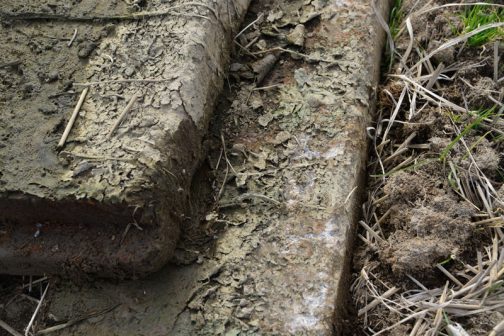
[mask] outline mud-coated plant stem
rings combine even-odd
[[[50,283],[48,283],[43,293],[35,310],[25,330],[25,336],[31,335],[30,334],[30,330],[32,327],[36,317],[41,307],[47,293],[49,286]]]
[[[82,92],[78,102],[65,129],[63,134],[57,146],[59,150],[60,149],[64,146],[69,134],[78,115],[81,107],[87,94],[89,90],[89,87],[86,87]]]
[[[108,136],[109,140],[120,125],[124,119],[126,115],[131,109],[134,104],[139,97],[139,93],[135,93],[131,98],[127,105],[113,126],[112,129],[109,134]]]

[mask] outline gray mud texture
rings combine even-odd
[[[377,83],[381,50],[384,35],[375,18],[370,2],[352,1],[266,1],[253,1],[246,24],[258,20],[236,39],[238,54],[230,66],[229,89],[221,99],[207,141],[211,150],[207,161],[213,177],[214,198],[198,230],[186,230],[177,247],[174,263],[143,279],[119,282],[95,281],[76,284],[64,281],[52,285],[45,307],[38,321],[40,329],[59,324],[53,318],[62,321],[88,316],[94,312],[106,312],[61,330],[60,335],[330,335],[342,333],[340,322],[344,316],[351,240],[360,209],[367,145],[365,129],[373,109],[374,89]],[[193,195],[201,194],[203,184],[193,184]]]
[[[0,57],[0,268],[2,273],[21,274],[66,273],[84,272],[113,277],[134,276],[159,269],[172,255],[182,227],[191,216],[189,190],[194,173],[201,161],[201,143],[216,101],[216,93],[221,90],[229,52],[229,44],[248,6],[247,0],[230,3],[203,1],[197,3],[184,1],[98,1],[85,0],[70,4],[66,1],[2,1],[0,5],[0,42],[2,49]],[[89,90],[68,138],[62,148],[56,147],[84,88]],[[131,106],[118,128],[114,127],[129,102]]]

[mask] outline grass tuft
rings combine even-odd
[[[395,0],[394,5],[391,11],[389,22],[389,29],[394,40],[400,30],[400,25],[403,20],[403,15],[402,6],[403,0]]]
[[[477,118],[465,126],[462,132],[458,134],[456,138],[452,140],[446,148],[441,152],[440,157],[440,161],[445,161],[448,155],[455,145],[465,136],[474,129],[477,129],[480,124],[486,119],[495,114],[496,108],[495,106],[489,109],[480,111],[476,114]],[[458,122],[455,119],[454,122]]]
[[[504,9],[500,8],[496,8],[489,6],[475,5],[465,11],[462,16],[462,20],[464,27],[462,34],[468,33],[475,30],[481,26],[493,23],[504,22]],[[504,38],[504,29],[501,27],[497,28],[489,29],[473,36],[468,39],[468,45],[474,47],[478,47],[495,40]]]

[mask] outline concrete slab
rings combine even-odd
[[[206,217],[209,231],[219,224],[227,226],[215,242],[198,250],[187,265],[170,266],[147,279],[116,284],[96,282],[88,286],[61,285],[52,296],[49,311],[56,316],[77,316],[118,304],[117,308],[97,321],[87,322],[64,332],[65,335],[141,335],[337,335],[342,332],[339,322],[344,314],[348,290],[349,262],[355,225],[359,217],[367,148],[366,131],[373,107],[384,35],[374,15],[371,0],[303,1],[278,1],[273,4],[266,0],[253,3],[252,10],[268,18],[260,28],[267,32],[268,25],[290,29],[301,23],[307,29],[303,52],[281,53],[276,66],[261,85],[271,88],[252,91],[256,86],[244,84],[234,95],[229,109],[223,117],[229,158],[233,168],[227,171],[232,178],[222,192],[219,211]],[[379,1],[378,6],[383,15],[388,12],[389,1]],[[190,254],[191,249],[183,245],[179,249]],[[311,18],[315,21],[299,22]]]
[[[71,6],[65,1],[26,1],[3,1],[0,5],[2,55],[0,61],[2,75],[0,136],[0,273],[29,274],[83,272],[115,277],[139,275],[159,269],[171,257],[178,238],[181,224],[189,214],[189,189],[194,172],[200,161],[201,142],[215,104],[216,94],[222,87],[232,37],[239,25],[248,5],[248,0],[236,0],[231,4],[207,0],[196,2],[159,0],[104,2],[85,0]],[[63,146],[58,145],[78,98],[88,89],[78,116]],[[129,103],[132,107],[125,115],[119,127],[115,127]]]
[[[228,190],[221,203],[224,209],[220,217],[232,223],[244,223],[241,227],[231,226],[215,246],[214,258],[223,265],[208,286],[191,300],[175,325],[176,334],[187,334],[186,329],[191,320],[196,327],[190,333],[200,335],[221,334],[306,335],[334,335],[342,332],[338,321],[344,316],[349,288],[349,267],[355,226],[361,215],[361,196],[365,191],[367,146],[366,127],[370,124],[376,87],[378,82],[384,33],[375,17],[371,1],[347,1],[321,2],[289,1],[281,5],[283,17],[273,24],[282,26],[284,22],[292,22],[293,28],[311,13],[320,14],[317,22],[307,22],[304,56],[293,53],[281,62],[262,86],[281,85],[275,92],[252,96],[249,109],[232,108],[230,114],[240,117],[240,130],[228,129],[230,145],[239,159],[231,160],[236,176],[235,186],[227,185]],[[255,118],[248,117],[256,98],[263,102],[264,111]],[[389,1],[377,1],[382,17],[387,17]],[[249,94],[250,87],[242,93]]]

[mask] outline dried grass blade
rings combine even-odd
[[[387,299],[399,291],[399,288],[395,287],[392,287],[380,296],[376,297],[372,302],[368,304],[363,308],[358,311],[358,316],[361,316],[369,311],[381,303],[386,299]]]
[[[407,48],[401,59],[401,67],[405,67],[406,69],[406,65],[410,55],[413,48],[414,38],[413,28],[411,23],[411,19],[409,16],[405,21],[410,40]],[[402,72],[401,70],[400,73]]]
[[[363,221],[359,221],[359,224],[364,227],[369,234],[379,242],[386,244],[387,244],[387,241],[381,237],[370,227]]]
[[[411,84],[417,88],[419,92],[423,97],[436,103],[442,103],[448,107],[449,107],[456,111],[461,112],[467,112],[467,109],[459,106],[449,101],[433,92],[428,90],[418,83],[410,78],[404,75],[390,75],[390,77],[398,78],[403,80]]]
[[[405,86],[402,91],[400,96],[397,102],[394,110],[387,125],[387,127],[385,131],[382,139],[382,143],[387,140],[387,137],[390,130],[393,125],[394,121],[396,118],[401,106],[407,91],[407,86]]]
[[[0,320],[0,328],[2,328],[11,335],[14,336],[22,336],[22,334],[18,332],[10,326],[5,322],[2,320]]]
[[[497,22],[484,25],[472,31],[452,39],[448,41],[429,53],[429,54],[416,63],[414,67],[417,67],[421,63],[430,60],[430,58],[438,53],[455,45],[461,42],[463,42],[476,35],[486,30],[495,28],[504,27],[504,22]]]
[[[441,265],[439,264],[435,266],[444,274],[453,282],[458,285],[458,286],[463,287],[463,284],[449,272]]]
[[[391,59],[390,58],[389,71],[391,70],[394,55],[395,53],[395,47],[392,35],[389,26],[383,17],[378,8],[376,4],[375,0],[372,0],[371,2],[373,9],[374,12],[376,16],[377,20],[386,33],[390,51]]]

